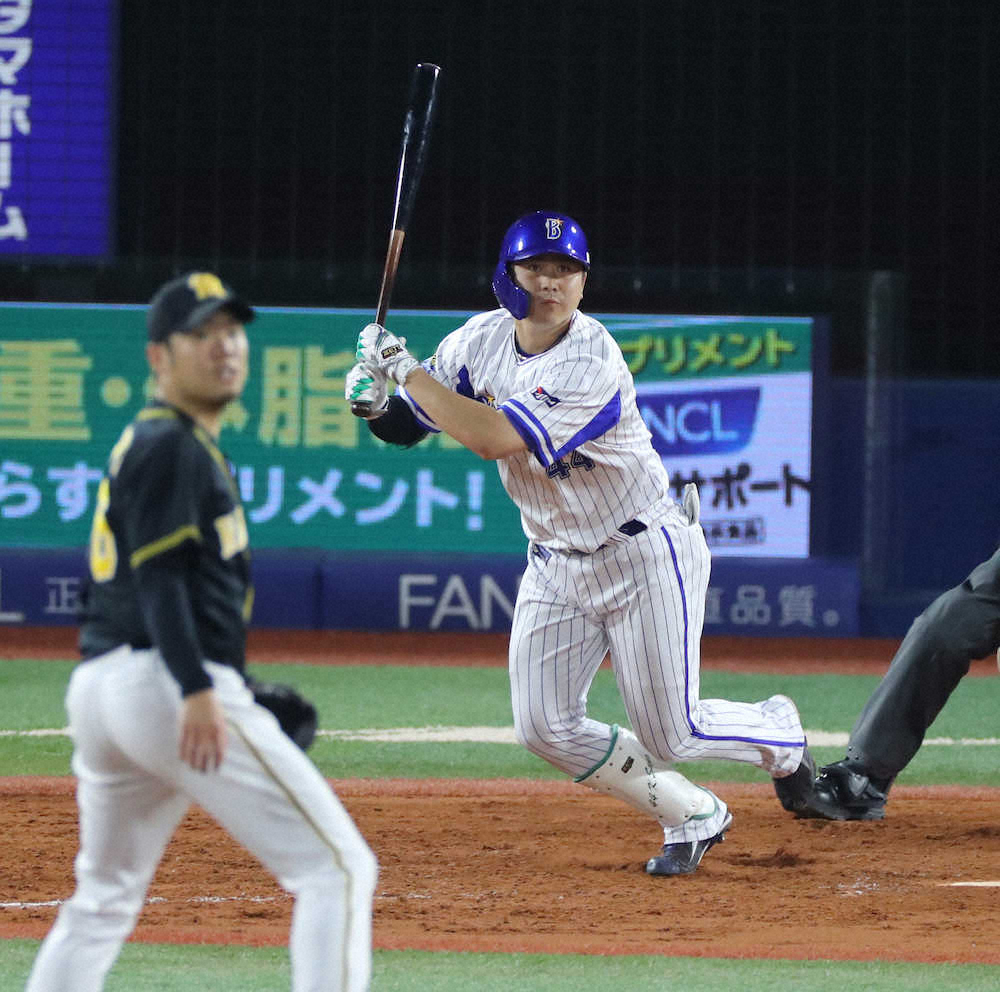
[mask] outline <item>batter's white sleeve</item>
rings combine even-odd
[[[500,408],[542,465],[548,468],[582,445],[603,435],[618,424],[622,414],[622,399],[615,370],[595,356],[585,354],[574,360],[570,360],[545,368],[534,385],[506,399]]]
[[[447,335],[440,343],[434,355],[422,362],[421,367],[435,380],[450,390],[469,397],[474,396],[470,381],[467,355],[469,348],[469,327],[471,321]],[[421,427],[433,433],[439,433],[440,429],[432,418],[408,392],[402,385],[397,392],[409,405]]]

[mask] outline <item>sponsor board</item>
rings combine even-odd
[[[812,375],[806,371],[752,378],[637,383],[637,404],[655,447],[671,477],[672,487],[695,481],[701,494],[701,521],[714,556],[807,557],[810,551]]]
[[[525,559],[519,555],[373,553],[268,552],[255,555],[252,568],[256,591],[253,626],[276,628],[411,631],[508,632]],[[859,632],[860,581],[855,564],[817,558],[803,560],[726,558],[715,562],[706,605],[705,634],[856,636]],[[0,550],[0,626],[76,624],[84,590],[85,556],[81,551],[25,551]]]
[[[343,379],[355,359],[353,341],[370,314],[361,311],[259,308],[251,339],[249,386],[225,412],[220,440],[241,492],[254,549],[386,550],[509,553],[523,545],[519,514],[502,488],[497,470],[444,434],[434,435],[412,449],[399,449],[375,439],[344,401]],[[671,493],[679,498],[686,481],[698,482],[708,542],[719,555],[804,556],[809,551],[811,388],[815,321],[811,318],[688,317],[656,315],[602,316],[634,377],[642,414],[671,478]],[[0,546],[54,548],[84,545],[108,452],[154,388],[142,348],[145,308],[136,306],[0,304]],[[398,311],[394,327],[420,356],[432,355],[438,342],[468,316],[450,311]],[[555,405],[560,399],[542,390],[532,402]],[[565,478],[563,465],[552,485]]]

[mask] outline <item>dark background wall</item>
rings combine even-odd
[[[829,311],[834,314],[833,371],[851,375],[864,367],[864,274],[877,269],[896,271],[905,289],[893,362],[904,375],[995,375],[1000,367],[995,315],[998,305],[998,12],[991,0],[616,0],[548,0],[543,4],[496,0],[284,0],[175,0],[169,4],[121,0],[117,256],[98,268],[26,264],[0,265],[0,294],[20,299],[146,300],[161,279],[195,264],[219,269],[259,302],[374,306],[391,214],[391,199],[409,71],[417,61],[437,61],[443,68],[439,116],[393,303],[403,306],[489,307],[489,279],[500,237],[510,220],[528,209],[553,206],[575,215],[589,234],[596,267],[586,302],[590,309]]]

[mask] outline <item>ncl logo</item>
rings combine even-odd
[[[745,448],[753,433],[760,399],[760,388],[754,387],[728,390],[712,390],[696,392],[644,392],[637,397],[640,414],[651,434],[654,448],[661,456],[675,456],[731,452]]]

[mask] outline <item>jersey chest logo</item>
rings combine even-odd
[[[560,399],[550,394],[542,387],[538,386],[533,391],[532,395],[535,400],[544,403],[547,407],[552,408],[556,406],[560,401]]]

